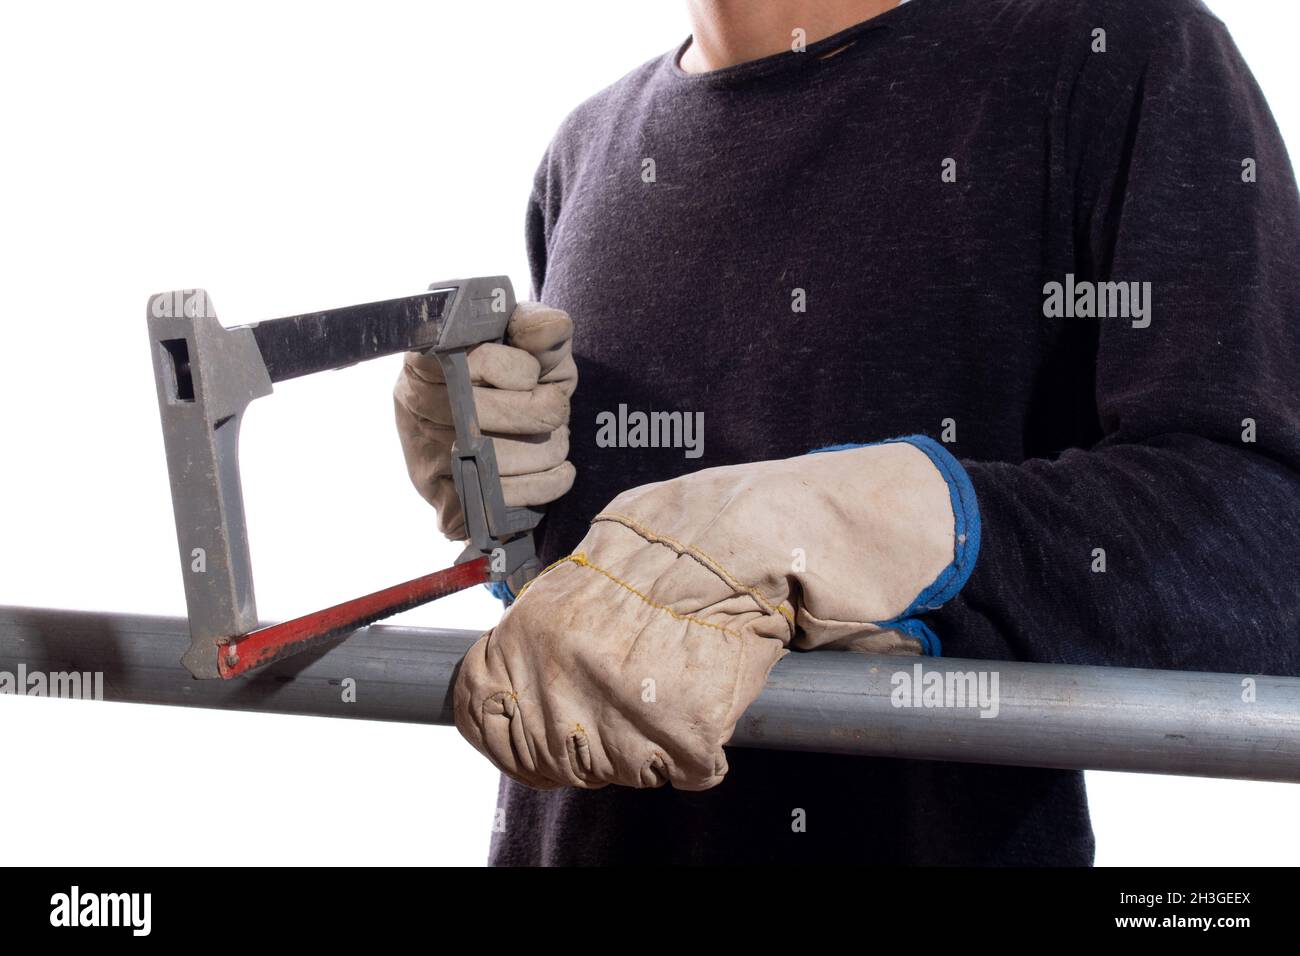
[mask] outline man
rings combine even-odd
[[[475,362],[484,428],[496,434],[511,503],[550,504],[541,539],[544,571],[468,655],[456,687],[457,725],[501,770],[505,829],[493,840],[494,863],[763,862],[1091,864],[1093,844],[1081,773],[721,748],[771,668],[788,650],[862,649],[895,654],[1272,673],[1300,672],[1300,382],[1300,208],[1290,163],[1264,100],[1221,23],[1196,0],[779,0],[690,0],[691,39],[582,104],[562,125],[535,179],[526,225],[536,299],[513,317],[509,345],[482,349]],[[459,519],[447,477],[448,419],[434,364],[412,355],[397,386],[398,420],[413,478],[454,537]],[[681,428],[654,444],[630,422],[631,413],[677,413]],[[703,422],[703,443],[686,441],[686,424]]]

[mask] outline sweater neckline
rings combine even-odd
[[[679,84],[704,88],[730,88],[740,86],[773,75],[834,64],[842,57],[849,58],[854,51],[853,46],[823,61],[821,56],[847,44],[853,44],[868,33],[896,26],[913,7],[924,4],[928,0],[904,0],[898,6],[808,45],[802,52],[786,50],[757,59],[703,73],[689,73],[681,67],[680,60],[694,38],[690,35],[669,55],[664,58],[668,74]]]

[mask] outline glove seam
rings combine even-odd
[[[618,577],[608,570],[591,562],[583,552],[575,552],[556,561],[543,570],[533,581],[538,580],[544,574],[561,564],[570,563],[593,570],[634,595],[649,605],[668,614],[675,619],[721,631],[726,635],[738,638],[742,636],[739,631],[689,614],[684,614],[655,601],[634,586]],[[521,598],[533,582],[529,582],[516,599],[516,605]]]
[[[718,577],[731,588],[750,597],[768,614],[779,614],[786,620],[792,639],[798,630],[793,613],[783,602],[775,602],[765,597],[757,587],[746,585],[724,567],[721,563],[698,547],[686,544],[669,536],[653,531],[627,515],[609,511],[599,513],[591,522],[608,521],[623,525],[650,543],[663,545],[678,554],[689,557]]]

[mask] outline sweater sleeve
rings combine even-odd
[[[530,298],[535,301],[540,301],[545,280],[547,252],[546,243],[547,224],[544,209],[544,200],[539,194],[536,182],[528,202],[525,219],[525,234],[526,250],[530,274]]]
[[[1111,47],[1143,46],[1139,58],[1100,53],[1084,58],[1065,84],[1057,159],[1072,233],[1075,280],[1150,283],[1150,318],[1075,318],[1096,323],[1095,406],[1104,437],[1093,446],[1018,464],[964,461],[983,513],[983,547],[975,572],[960,597],[934,617],[948,656],[1275,674],[1300,674],[1300,207],[1290,160],[1264,98],[1221,22],[1205,13],[1192,11],[1147,32],[1109,30]]]

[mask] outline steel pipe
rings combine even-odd
[[[766,689],[741,719],[731,745],[1037,767],[1126,771],[1300,782],[1300,679],[1292,678],[964,660],[884,657],[825,651],[790,655],[774,668]],[[106,700],[438,724],[451,724],[449,693],[455,668],[477,632],[373,625],[329,646],[277,663],[247,678],[229,681],[193,679],[179,661],[190,640],[187,622],[180,618],[9,607],[0,609],[0,678],[20,673],[102,673]]]

